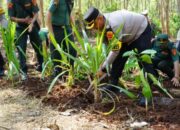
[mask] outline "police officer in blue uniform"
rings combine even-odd
[[[97,75],[101,75],[102,72],[106,72],[106,66],[110,66],[112,63],[112,67],[110,73],[110,84],[117,85],[118,85],[118,81],[120,76],[122,75],[123,69],[128,58],[127,57],[123,57],[123,54],[127,51],[128,51],[132,50],[136,48],[137,49],[139,53],[151,47],[151,28],[148,21],[146,17],[140,14],[139,14],[125,10],[120,10],[109,13],[101,14],[98,9],[92,7],[87,10],[84,16],[84,20],[86,24],[88,29],[94,29],[102,32],[105,27],[106,32],[105,33],[106,39],[110,39],[114,36],[117,40],[117,45],[115,49],[110,52],[107,58],[101,67]],[[143,63],[144,68],[146,72],[151,73],[154,75],[158,75],[157,74],[153,68],[152,64]],[[107,86],[107,90],[108,89],[112,91],[117,92],[119,91],[116,87]]]

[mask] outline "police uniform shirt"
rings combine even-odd
[[[140,36],[145,30],[148,24],[148,22],[145,16],[132,12],[125,10],[120,10],[109,13],[103,14],[105,17],[107,21],[107,28],[111,27],[114,33],[116,33],[118,29],[122,26],[122,30],[118,33],[118,37],[122,42],[130,44],[131,43],[140,37]]]
[[[51,21],[53,25],[61,26],[62,25],[70,25],[70,18],[69,13],[67,7],[66,1],[64,0],[59,0],[59,2],[56,1],[58,0],[51,0],[49,8],[50,13],[51,11],[52,17]]]
[[[39,10],[39,8],[38,8],[36,0],[8,0],[8,13],[10,17],[25,18],[29,16],[30,18],[30,15],[26,12],[28,11],[33,13],[31,14],[34,14],[38,12]],[[20,4],[18,4],[18,2],[22,4],[27,11],[24,10]]]
[[[106,28],[111,28],[113,32],[120,41],[122,41],[122,44],[129,44],[138,39],[145,30],[148,24],[148,22],[145,16],[132,12],[125,10],[120,10],[118,11],[117,11],[110,13],[103,14],[107,21],[106,22],[107,25]],[[107,64],[108,65],[109,65],[113,63],[119,53],[120,50],[112,50],[109,54],[102,66],[102,68],[105,68]],[[118,29],[122,29],[117,35],[116,33],[120,30]]]
[[[175,44],[171,42],[165,43],[160,43],[157,41],[156,40],[153,46],[153,49],[157,51],[155,52],[157,52],[155,56],[163,60],[170,59],[174,60],[172,61],[174,62],[179,60],[179,57]]]

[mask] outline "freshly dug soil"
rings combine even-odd
[[[30,77],[28,81],[21,83],[16,84],[16,87],[25,91],[28,93],[27,96],[34,97],[41,99],[45,105],[50,105],[54,107],[58,107],[58,111],[64,111],[68,109],[72,109],[74,108],[80,110],[85,110],[90,112],[93,116],[87,117],[91,121],[94,117],[98,120],[105,120],[109,123],[120,124],[120,122],[125,122],[129,120],[134,121],[145,121],[150,123],[150,128],[156,129],[167,130],[171,129],[178,130],[180,127],[180,100],[179,98],[172,100],[168,98],[164,97],[155,97],[154,102],[154,110],[152,106],[149,106],[148,112],[146,112],[145,108],[137,105],[137,101],[134,101],[128,98],[123,94],[118,94],[119,102],[116,102],[116,107],[115,111],[111,114],[107,116],[103,116],[102,114],[97,114],[100,112],[106,112],[112,109],[113,105],[112,101],[104,103],[93,103],[93,96],[90,94],[85,94],[84,90],[89,86],[87,81],[78,82],[71,88],[67,88],[61,84],[57,84],[48,95],[47,90],[49,85],[37,77]],[[1,88],[9,86],[11,83],[4,80],[0,80]],[[127,126],[120,126],[125,128]]]

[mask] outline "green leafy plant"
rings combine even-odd
[[[19,62],[16,55],[16,51],[15,51],[16,49],[14,40],[15,36],[15,24],[13,24],[13,23],[9,21],[8,27],[6,29],[4,28],[0,28],[3,42],[3,46],[5,50],[6,56],[8,61],[7,65],[8,69],[7,68],[8,75],[8,79],[13,80],[13,78],[15,75],[19,75],[20,69]]]
[[[154,85],[155,85],[161,89],[159,90],[161,90],[171,98],[173,97],[168,93],[168,92],[156,78],[156,77],[151,74],[144,71],[143,61],[145,63],[152,64],[151,57],[152,56],[157,52],[153,50],[146,50],[140,53],[139,54],[136,48],[135,50],[129,51],[123,54],[125,55],[123,55],[124,57],[129,56],[133,56],[137,61],[140,65],[138,65],[138,70],[139,68],[140,73],[137,77],[136,75],[136,83],[142,87],[142,93],[146,100],[146,111],[148,108],[148,102],[150,102],[151,101],[153,97],[151,87],[148,81],[148,80],[152,80]],[[142,66],[141,68],[139,67]]]

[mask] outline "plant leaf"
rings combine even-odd
[[[133,51],[135,50],[130,50],[132,51],[128,51],[123,54],[123,57],[135,56],[137,54]]]
[[[140,57],[141,61],[149,64],[152,64],[152,61],[150,56],[145,54]]]

